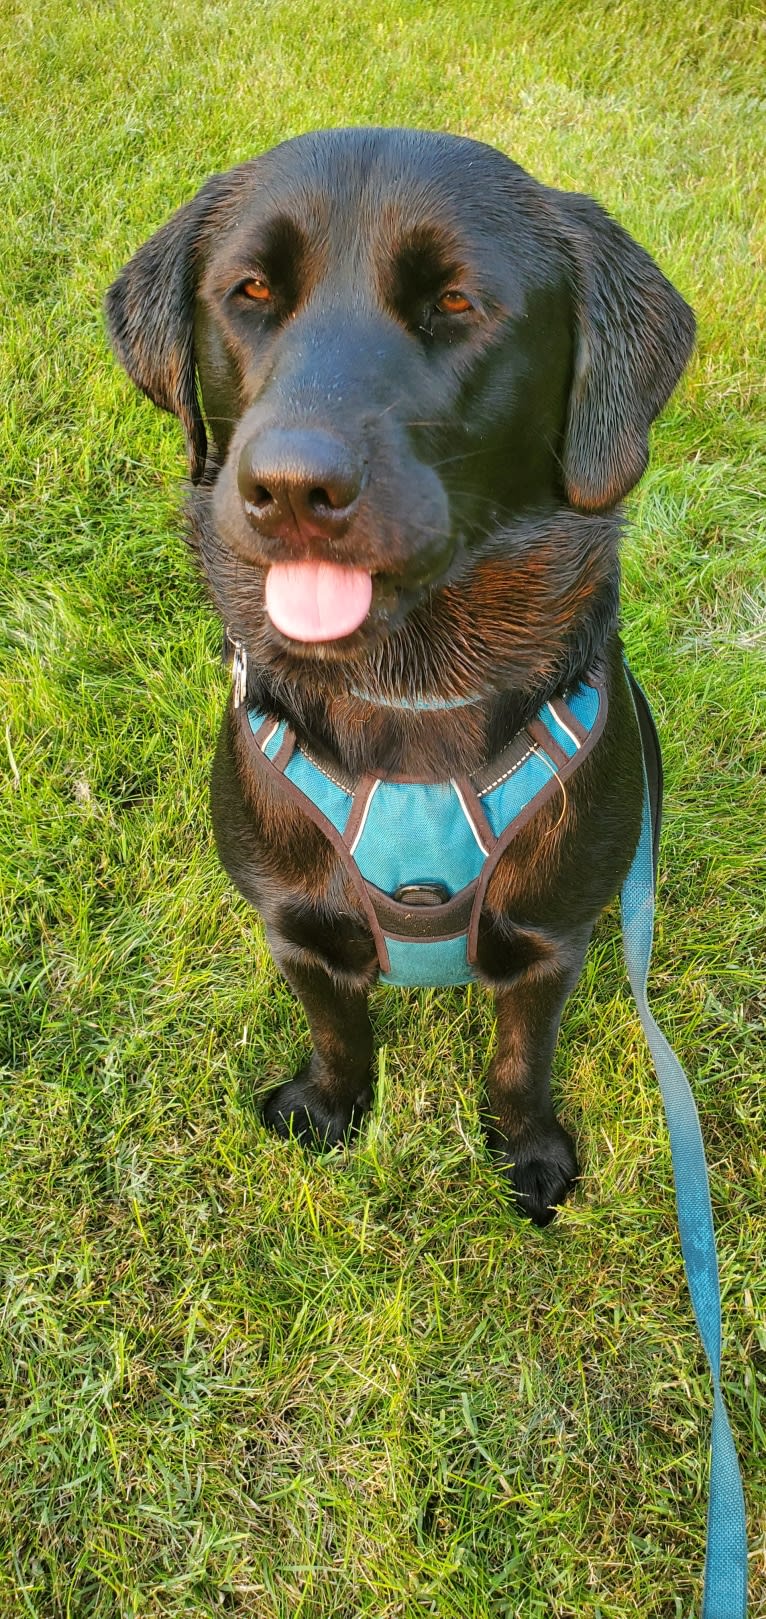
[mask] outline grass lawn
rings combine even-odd
[[[653,1003],[695,1086],[708,1151],[724,1298],[725,1382],[749,1500],[752,1614],[766,1614],[766,1163],[764,1157],[764,743],[763,306],[764,25],[748,0],[712,0],[703,8],[625,0],[439,0],[82,1],[5,8],[0,302],[3,308],[1,484],[3,1054],[0,1591],[1,1619],[189,1619],[222,1613],[265,1619],[483,1619],[683,1619],[698,1614],[705,1527],[710,1390],[683,1279],[662,1106],[622,967],[616,908],[602,920],[566,1020],[556,1063],[563,1121],[577,1136],[583,1175],[576,1197],[543,1234],[513,1216],[482,1146],[477,1107],[493,1012],[482,992],[376,992],[379,1078],[375,1110],[355,1151],[312,1159],[261,1129],[258,1097],[306,1054],[306,1025],[267,955],[257,921],[229,888],[212,852],[207,773],[226,688],[218,629],[194,576],[178,523],[181,429],[137,396],[106,350],[99,306],[104,288],[126,257],[209,174],[307,127],[368,121],[444,127],[501,145],[542,180],[595,194],[656,257],[699,313],[699,352],[654,437],[653,463],[633,501],[624,560],[625,641],[661,724],[668,781]]]

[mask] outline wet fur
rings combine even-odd
[[[563,1005],[579,975],[594,921],[626,875],[637,839],[641,806],[641,745],[622,670],[618,630],[620,501],[645,469],[649,427],[679,377],[693,342],[694,317],[645,252],[589,199],[547,190],[492,149],[448,137],[374,129],[303,137],[211,181],[125,267],[107,296],[107,317],[115,350],[137,385],[184,423],[194,489],[187,504],[190,536],[221,618],[248,647],[248,702],[287,720],[313,750],[356,773],[396,771],[437,780],[476,769],[555,696],[601,665],[607,673],[609,717],[600,741],[559,798],[542,808],[502,857],[490,881],[479,933],[478,969],[497,999],[498,1041],[486,1081],[486,1132],[522,1210],[544,1225],[577,1176],[574,1146],[551,1109],[550,1070]],[[234,883],[262,915],[275,958],[306,1009],[314,1045],[308,1065],[267,1099],[263,1117],[271,1127],[309,1140],[339,1141],[356,1127],[370,1101],[372,1036],[366,1000],[378,972],[373,940],[354,887],[322,833],[257,768],[230,706],[224,718],[213,769],[212,806],[218,852]],[[341,643],[301,648],[275,633],[262,606],[268,564],[307,553],[300,534],[265,539],[249,530],[236,487],[237,456],[273,423],[329,425],[372,469],[347,535],[312,540],[310,553],[371,568],[378,592],[367,624]],[[267,324],[239,307],[232,285],[251,270],[256,237],[274,290]],[[471,320],[448,328],[428,313],[428,298],[455,278],[475,291]],[[411,714],[354,697],[353,687],[380,698],[483,696],[471,708]]]

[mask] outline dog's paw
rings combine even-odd
[[[578,1167],[574,1144],[567,1132],[554,1120],[549,1124],[527,1132],[516,1143],[500,1132],[496,1124],[488,1126],[487,1133],[490,1148],[509,1184],[518,1210],[541,1228],[554,1218],[557,1206],[564,1202],[578,1175]]]
[[[345,1141],[358,1131],[364,1114],[371,1104],[372,1092],[369,1085],[362,1088],[353,1101],[341,1106],[330,1101],[311,1078],[308,1065],[289,1081],[279,1086],[266,1097],[262,1114],[265,1124],[283,1138],[293,1135],[305,1145],[326,1149]]]

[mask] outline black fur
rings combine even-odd
[[[675,385],[692,348],[694,316],[644,251],[591,200],[549,190],[493,149],[463,139],[412,131],[363,129],[306,135],[212,181],[138,252],[107,294],[107,317],[116,353],[136,383],[185,425],[195,491],[188,502],[190,532],[222,620],[248,649],[250,702],[286,718],[313,749],[351,772],[392,770],[437,779],[475,769],[552,697],[600,663],[607,671],[610,718],[592,755],[570,780],[566,800],[543,808],[502,857],[489,885],[479,936],[479,975],[497,993],[498,1045],[487,1079],[486,1130],[523,1211],[544,1225],[577,1176],[574,1146],[552,1113],[549,1071],[563,1005],[580,972],[593,923],[626,874],[637,841],[641,799],[641,743],[623,675],[618,629],[620,501],[645,470],[650,425]],[[233,881],[262,914],[276,960],[305,1007],[314,1043],[309,1065],[268,1098],[264,1119],[277,1130],[334,1143],[354,1129],[370,1100],[372,1041],[366,998],[378,972],[373,940],[356,894],[323,834],[253,768],[228,708],[213,770],[213,820],[220,855]],[[264,581],[271,563],[308,557],[366,568],[375,577],[371,613],[354,634],[319,646],[286,639],[264,610]],[[263,517],[259,469],[266,444],[286,445],[304,472],[300,509],[289,493]],[[353,694],[359,690],[385,698],[482,696],[467,709],[415,713],[377,706]],[[309,474],[317,443],[323,448],[318,507]],[[466,296],[456,313],[442,295],[451,288]],[[247,516],[243,489],[258,498]]]

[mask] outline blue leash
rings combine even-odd
[[[685,1073],[655,1021],[647,1002],[647,983],[654,927],[654,873],[650,801],[645,769],[643,816],[638,847],[621,893],[623,944],[630,982],[661,1089],[670,1139],[679,1229],[690,1297],[712,1376],[714,1392],[706,1561],[701,1619],[745,1619],[747,1604],[747,1552],[744,1498],[736,1453],[720,1385],[721,1338],[722,1334],[719,1278],[706,1161],[695,1100]]]

